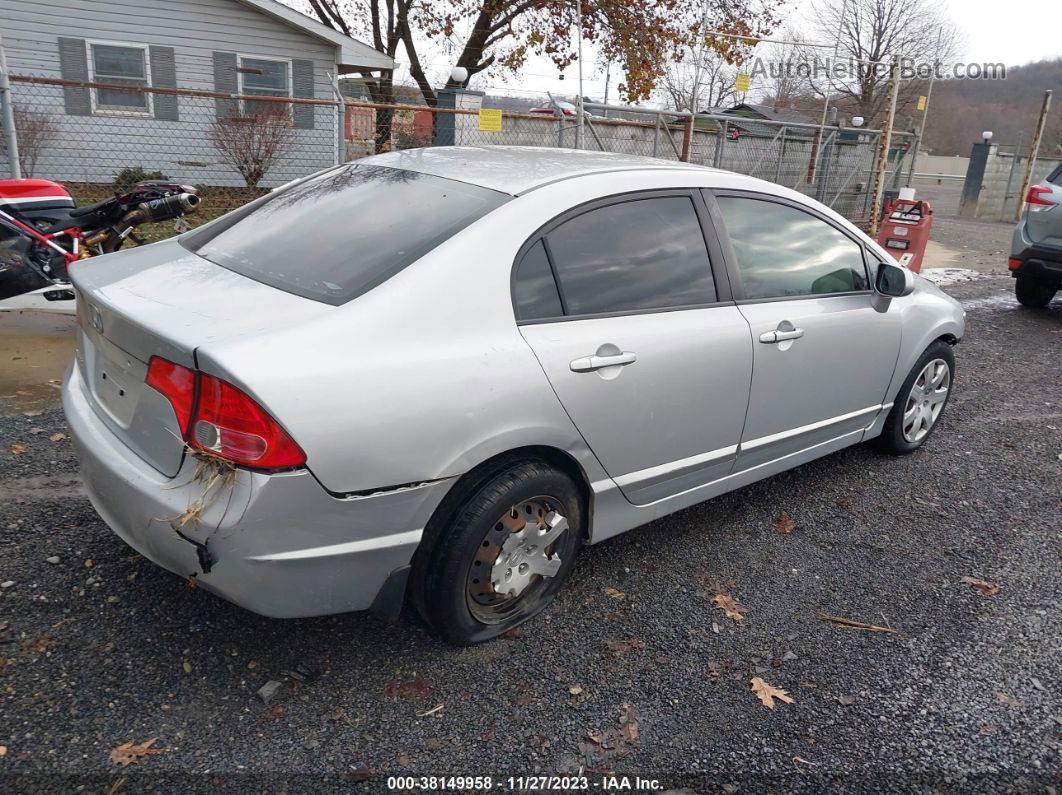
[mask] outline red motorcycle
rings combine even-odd
[[[138,245],[146,242],[133,231],[140,224],[180,219],[199,205],[200,199],[194,187],[166,181],[147,181],[136,183],[125,192],[88,206],[76,207],[71,193],[62,184],[42,179],[0,180],[0,300],[51,286],[56,289],[44,293],[49,300],[72,298],[67,271],[69,265],[77,260],[118,250],[128,241]]]

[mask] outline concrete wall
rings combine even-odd
[[[991,146],[986,159],[983,177],[979,186],[968,184],[973,175],[967,177],[966,191],[971,197],[976,194],[976,200],[969,198],[961,209],[964,215],[986,220],[1007,222],[1014,221],[1017,213],[1024,201],[1021,191],[1024,175],[1028,160],[1026,156],[1000,150],[998,146]],[[1062,163],[1062,159],[1050,157],[1039,157],[1034,165],[1030,185],[1042,180]]]

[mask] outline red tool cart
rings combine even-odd
[[[892,254],[900,263],[916,273],[921,270],[924,255],[932,226],[932,209],[928,202],[921,200],[901,198],[885,203],[885,217],[882,222],[877,242]]]

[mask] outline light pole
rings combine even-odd
[[[582,17],[581,0],[576,0],[576,14],[578,43],[577,47],[578,67],[577,77],[578,81],[577,111],[576,144],[577,149],[583,149],[583,130],[584,120],[583,97],[583,64],[582,41]]]

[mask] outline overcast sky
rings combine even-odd
[[[940,0],[966,40],[963,61],[1001,63],[1013,66],[1047,58],[1062,57],[1062,3],[1058,0],[990,0]],[[566,69],[564,81],[558,79],[557,71],[547,59],[532,58],[519,76],[481,76],[474,80],[473,87],[524,95],[543,94],[546,90],[573,95],[577,90],[577,70],[574,65]],[[591,47],[584,50],[584,92],[595,99],[603,97],[605,85],[604,76],[595,66],[596,54]],[[421,57],[437,81],[444,80],[454,55],[426,42]],[[784,7],[788,17],[799,25],[813,0],[795,0]],[[400,51],[398,59],[402,65],[398,79],[408,81],[408,61]],[[615,86],[622,77],[614,69],[611,76],[610,100],[616,99]],[[306,8],[305,0],[283,0],[292,6]]]

